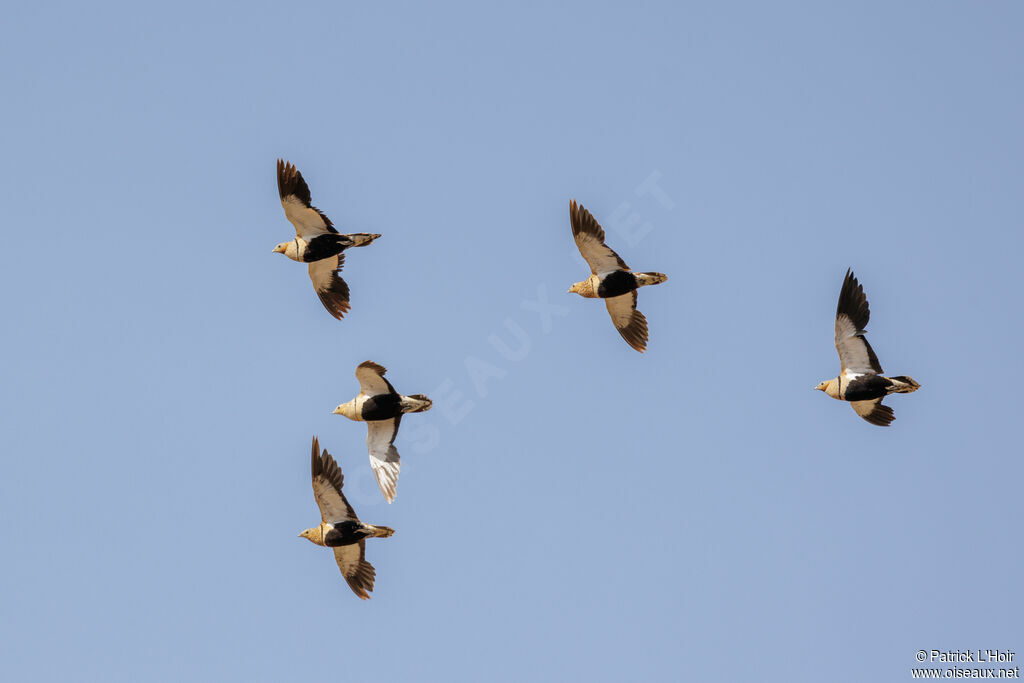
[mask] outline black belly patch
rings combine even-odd
[[[393,418],[400,414],[400,398],[398,394],[382,394],[367,398],[362,405],[361,414],[363,419],[368,421],[385,420]]]
[[[359,522],[347,521],[333,524],[333,528],[326,533],[324,537],[324,544],[329,547],[335,547],[355,544],[369,535]]]
[[[872,400],[886,396],[892,383],[888,378],[876,375],[866,377],[857,379],[849,383],[845,389],[844,396],[845,400],[850,401],[857,401]]]
[[[607,275],[600,283],[598,289],[598,296],[602,298],[610,298],[622,295],[637,289],[637,283],[636,278],[632,272],[619,270]]]
[[[308,242],[303,258],[305,262],[313,262],[334,256],[342,252],[349,244],[338,234],[331,233],[317,236]]]

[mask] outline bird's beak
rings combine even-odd
[[[341,408],[339,406],[332,411],[332,414],[342,414]]]

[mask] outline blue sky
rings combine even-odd
[[[1024,61],[1020,40],[1024,11],[1017,2],[795,3],[559,3],[499,7],[477,4],[184,3],[152,8],[129,3],[25,3],[7,9],[0,42],[7,248],[0,253],[4,303],[3,474],[0,483],[3,678],[34,681],[527,680],[867,681],[908,679],[916,650],[998,648],[1023,652],[1019,352],[1024,159]],[[293,233],[279,205],[273,168],[279,156],[297,164],[319,205],[343,230],[384,234],[346,261],[353,311],[339,324],[322,309],[302,267],[270,251]],[[853,267],[871,301],[870,339],[887,372],[914,376],[922,390],[889,399],[897,420],[877,429],[811,387],[839,372],[831,325],[846,268]],[[568,199],[591,209],[630,266],[668,273],[669,282],[639,293],[652,333],[647,354],[635,354],[616,334],[602,305],[564,292],[588,273],[570,238]],[[319,520],[309,483],[309,441],[315,433],[343,466],[350,499],[364,521],[396,527],[395,537],[368,543],[377,586],[370,602],[353,597],[327,552],[295,536]],[[387,506],[371,480],[362,427],[329,413],[357,392],[353,368],[366,358],[384,364],[399,391],[432,395],[435,410],[406,418],[398,440],[404,467],[395,504]]]

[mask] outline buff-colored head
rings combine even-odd
[[[834,378],[830,380],[820,382],[814,389],[822,391],[833,398],[839,398],[839,393],[838,380]]]
[[[588,292],[589,280],[573,283],[569,289],[567,293],[576,293],[583,297],[586,297]]]
[[[286,243],[280,243],[274,247],[272,253],[285,253],[288,245],[287,241]]]
[[[354,399],[346,403],[338,405],[333,412],[335,414],[341,415],[351,420],[360,421],[361,417],[357,412],[355,403],[357,402]]]
[[[321,527],[318,526],[304,530],[303,532],[299,534],[299,537],[306,538],[315,544],[322,545],[322,534]]]

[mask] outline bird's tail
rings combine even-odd
[[[404,413],[414,413],[428,411],[432,406],[432,400],[425,395],[421,394],[416,394],[408,396],[403,396],[401,406]]]
[[[392,536],[395,532],[392,528],[385,526],[365,525],[371,529],[370,537],[379,537],[384,538]]]
[[[905,376],[898,376],[889,378],[893,385],[890,389],[890,393],[911,393],[917,390],[920,386],[916,381],[909,377]]]
[[[635,273],[638,287],[660,284],[667,280],[667,275],[656,272],[645,272],[643,273]]]
[[[368,245],[381,236],[381,234],[358,233],[344,235],[352,242],[350,246],[353,247],[358,247]]]

